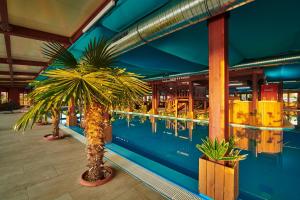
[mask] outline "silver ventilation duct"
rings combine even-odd
[[[255,0],[178,0],[173,0],[173,1],[157,11],[153,13],[140,22],[137,23],[131,27],[124,31],[119,34],[112,39],[112,45],[115,46],[117,53],[120,54],[152,41],[162,37],[176,31],[205,20],[209,18],[233,9],[253,1]]]
[[[231,66],[229,68],[230,71],[234,70],[238,70],[247,69],[255,67],[263,68],[267,67],[276,66],[287,64],[291,64],[300,63],[300,53],[294,53],[292,54],[287,54],[274,57],[263,58],[254,60]],[[164,79],[177,77],[188,76],[204,74],[208,74],[209,70],[204,70],[195,72],[180,73],[171,75],[154,77],[152,78],[147,78],[143,80],[147,81],[151,81]]]
[[[258,59],[253,61],[245,62],[232,66],[231,69],[242,68],[261,67],[275,66],[279,65],[288,64],[299,63],[300,61],[300,53],[296,54],[292,54],[282,55],[274,57],[268,58]]]

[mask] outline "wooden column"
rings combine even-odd
[[[189,118],[193,118],[194,116],[194,105],[193,90],[193,82],[190,81],[189,84],[189,104],[188,109],[189,107],[189,112],[188,116]]]
[[[297,95],[297,108],[299,111],[300,107],[300,92],[298,92]],[[296,127],[299,128],[300,126],[300,112],[297,111],[296,114],[297,112],[297,123]]]
[[[154,84],[152,86],[152,113],[154,114],[158,114],[158,97],[157,86],[158,85]]]
[[[207,101],[206,96],[204,100],[204,105],[203,105],[205,113],[207,112]]]
[[[8,100],[13,102],[14,103],[18,105],[20,105],[19,89],[14,87],[10,87],[8,91]]]
[[[229,95],[228,76],[228,45],[227,18],[226,14],[216,16],[208,21],[209,62],[209,128],[209,137],[212,139],[216,138],[221,139],[229,139],[228,120],[229,115],[228,108],[228,99]]]
[[[291,106],[290,105],[290,94],[288,90],[287,95],[287,107]]]
[[[257,112],[258,96],[257,78],[257,74],[253,73],[252,76],[252,99],[251,112],[251,116],[250,114],[248,123],[252,125],[256,125],[257,123],[257,115],[256,117]]]
[[[300,109],[300,92],[298,92],[297,95],[297,109]]]
[[[76,114],[75,105],[74,98],[71,98],[69,102],[68,109],[68,114],[66,118],[66,125],[69,126],[76,126],[77,124],[77,118]]]
[[[257,74],[253,73],[252,76],[252,113],[255,114],[256,114],[257,110],[258,96],[257,78]]]
[[[178,115],[178,99],[176,97],[175,102],[175,116],[177,119]]]
[[[283,102],[283,85],[282,80],[278,85],[278,100],[279,102]]]

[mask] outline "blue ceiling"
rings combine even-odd
[[[247,59],[252,59],[280,54],[300,50],[300,0],[288,0],[284,1],[280,0],[256,0],[256,1],[236,9],[230,12],[229,23],[229,59],[230,65],[237,64]],[[202,22],[179,31],[125,53],[120,56],[120,67],[124,67],[131,71],[147,76],[152,76],[166,74],[199,71],[207,68],[208,62],[208,32],[206,22]],[[116,6],[99,21],[75,43],[69,49],[75,54],[76,58],[80,58],[82,52],[91,38],[97,37],[98,38],[103,37],[110,38],[167,3],[172,0],[142,0],[142,4],[140,0],[118,0]],[[298,73],[296,78],[300,79],[300,73]]]

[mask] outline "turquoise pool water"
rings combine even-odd
[[[198,174],[198,159],[202,154],[196,149],[195,145],[208,135],[208,127],[191,122],[144,117],[129,115],[124,117],[116,116],[116,120],[113,123],[113,137],[112,144],[108,144],[107,147],[167,179],[197,194]],[[237,128],[231,128],[231,134],[238,138],[237,145],[243,152],[248,154],[248,158],[244,161],[240,161],[240,195],[239,199],[247,200],[258,199],[273,199],[277,200],[286,199],[300,199],[300,191],[298,187],[300,183],[300,129],[288,131],[266,131]]]

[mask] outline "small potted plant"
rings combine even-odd
[[[238,198],[239,190],[239,185],[238,181],[239,173],[239,161],[246,159],[247,155],[242,155],[240,150],[236,149],[234,145],[234,139],[232,136],[229,141],[214,139],[210,139],[207,137],[206,139],[202,139],[202,144],[197,144],[196,147],[204,154],[199,160],[199,192],[217,200],[234,200]]]

